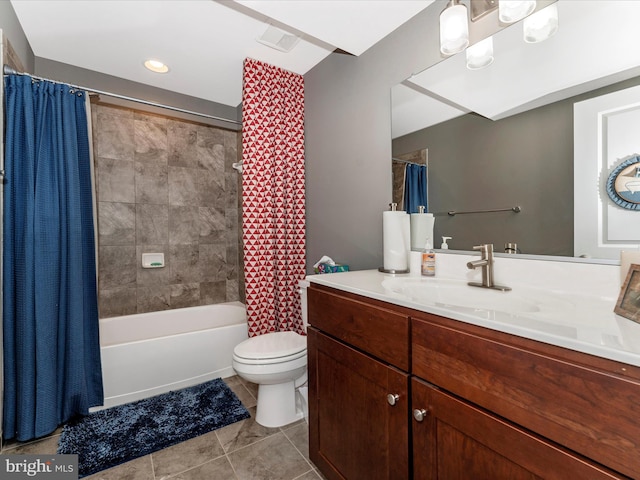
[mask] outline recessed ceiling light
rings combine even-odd
[[[169,67],[167,65],[160,61],[152,59],[151,59],[144,61],[144,66],[148,69],[156,73],[166,73],[169,71]]]

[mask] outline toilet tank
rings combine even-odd
[[[306,332],[308,324],[307,298],[307,289],[310,284],[309,280],[299,280],[299,287],[302,318],[304,331]]]

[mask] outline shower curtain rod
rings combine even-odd
[[[413,162],[406,160],[399,159],[394,157],[392,157],[392,161],[395,161],[403,163],[416,165],[421,166],[426,166],[426,164],[421,163]]]
[[[76,85],[71,84],[64,82],[49,79],[22,72],[18,72],[7,65],[3,65],[3,75],[21,75],[28,76],[36,80],[47,81],[58,84],[68,85],[73,88],[97,94],[134,102],[165,109],[224,122],[241,125],[239,121],[193,111],[158,103],[114,93]]]

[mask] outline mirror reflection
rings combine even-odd
[[[581,256],[574,249],[574,201],[574,166],[574,103],[640,84],[640,46],[631,36],[640,19],[640,2],[581,0],[558,0],[558,26],[556,34],[542,43],[525,43],[521,21],[493,35],[495,61],[479,71],[467,69],[465,53],[452,56],[392,88],[392,157],[405,160],[420,151],[428,150],[428,211],[435,214],[435,247],[439,246],[441,236],[454,237],[448,242],[451,249],[468,250],[479,243],[493,243],[497,252],[507,245],[516,243],[519,253],[564,256]],[[506,211],[449,216],[450,211],[502,210]],[[598,188],[602,178],[592,178],[593,188]],[[509,209],[516,206],[522,207],[519,213]],[[395,199],[401,195],[394,186]],[[640,153],[640,135],[636,150]]]

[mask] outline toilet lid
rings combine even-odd
[[[293,332],[288,331],[286,332],[274,332],[254,337],[244,341],[237,345],[234,350],[234,354],[238,357],[255,360],[258,359],[271,359],[295,355],[306,350],[307,344],[306,337]]]

